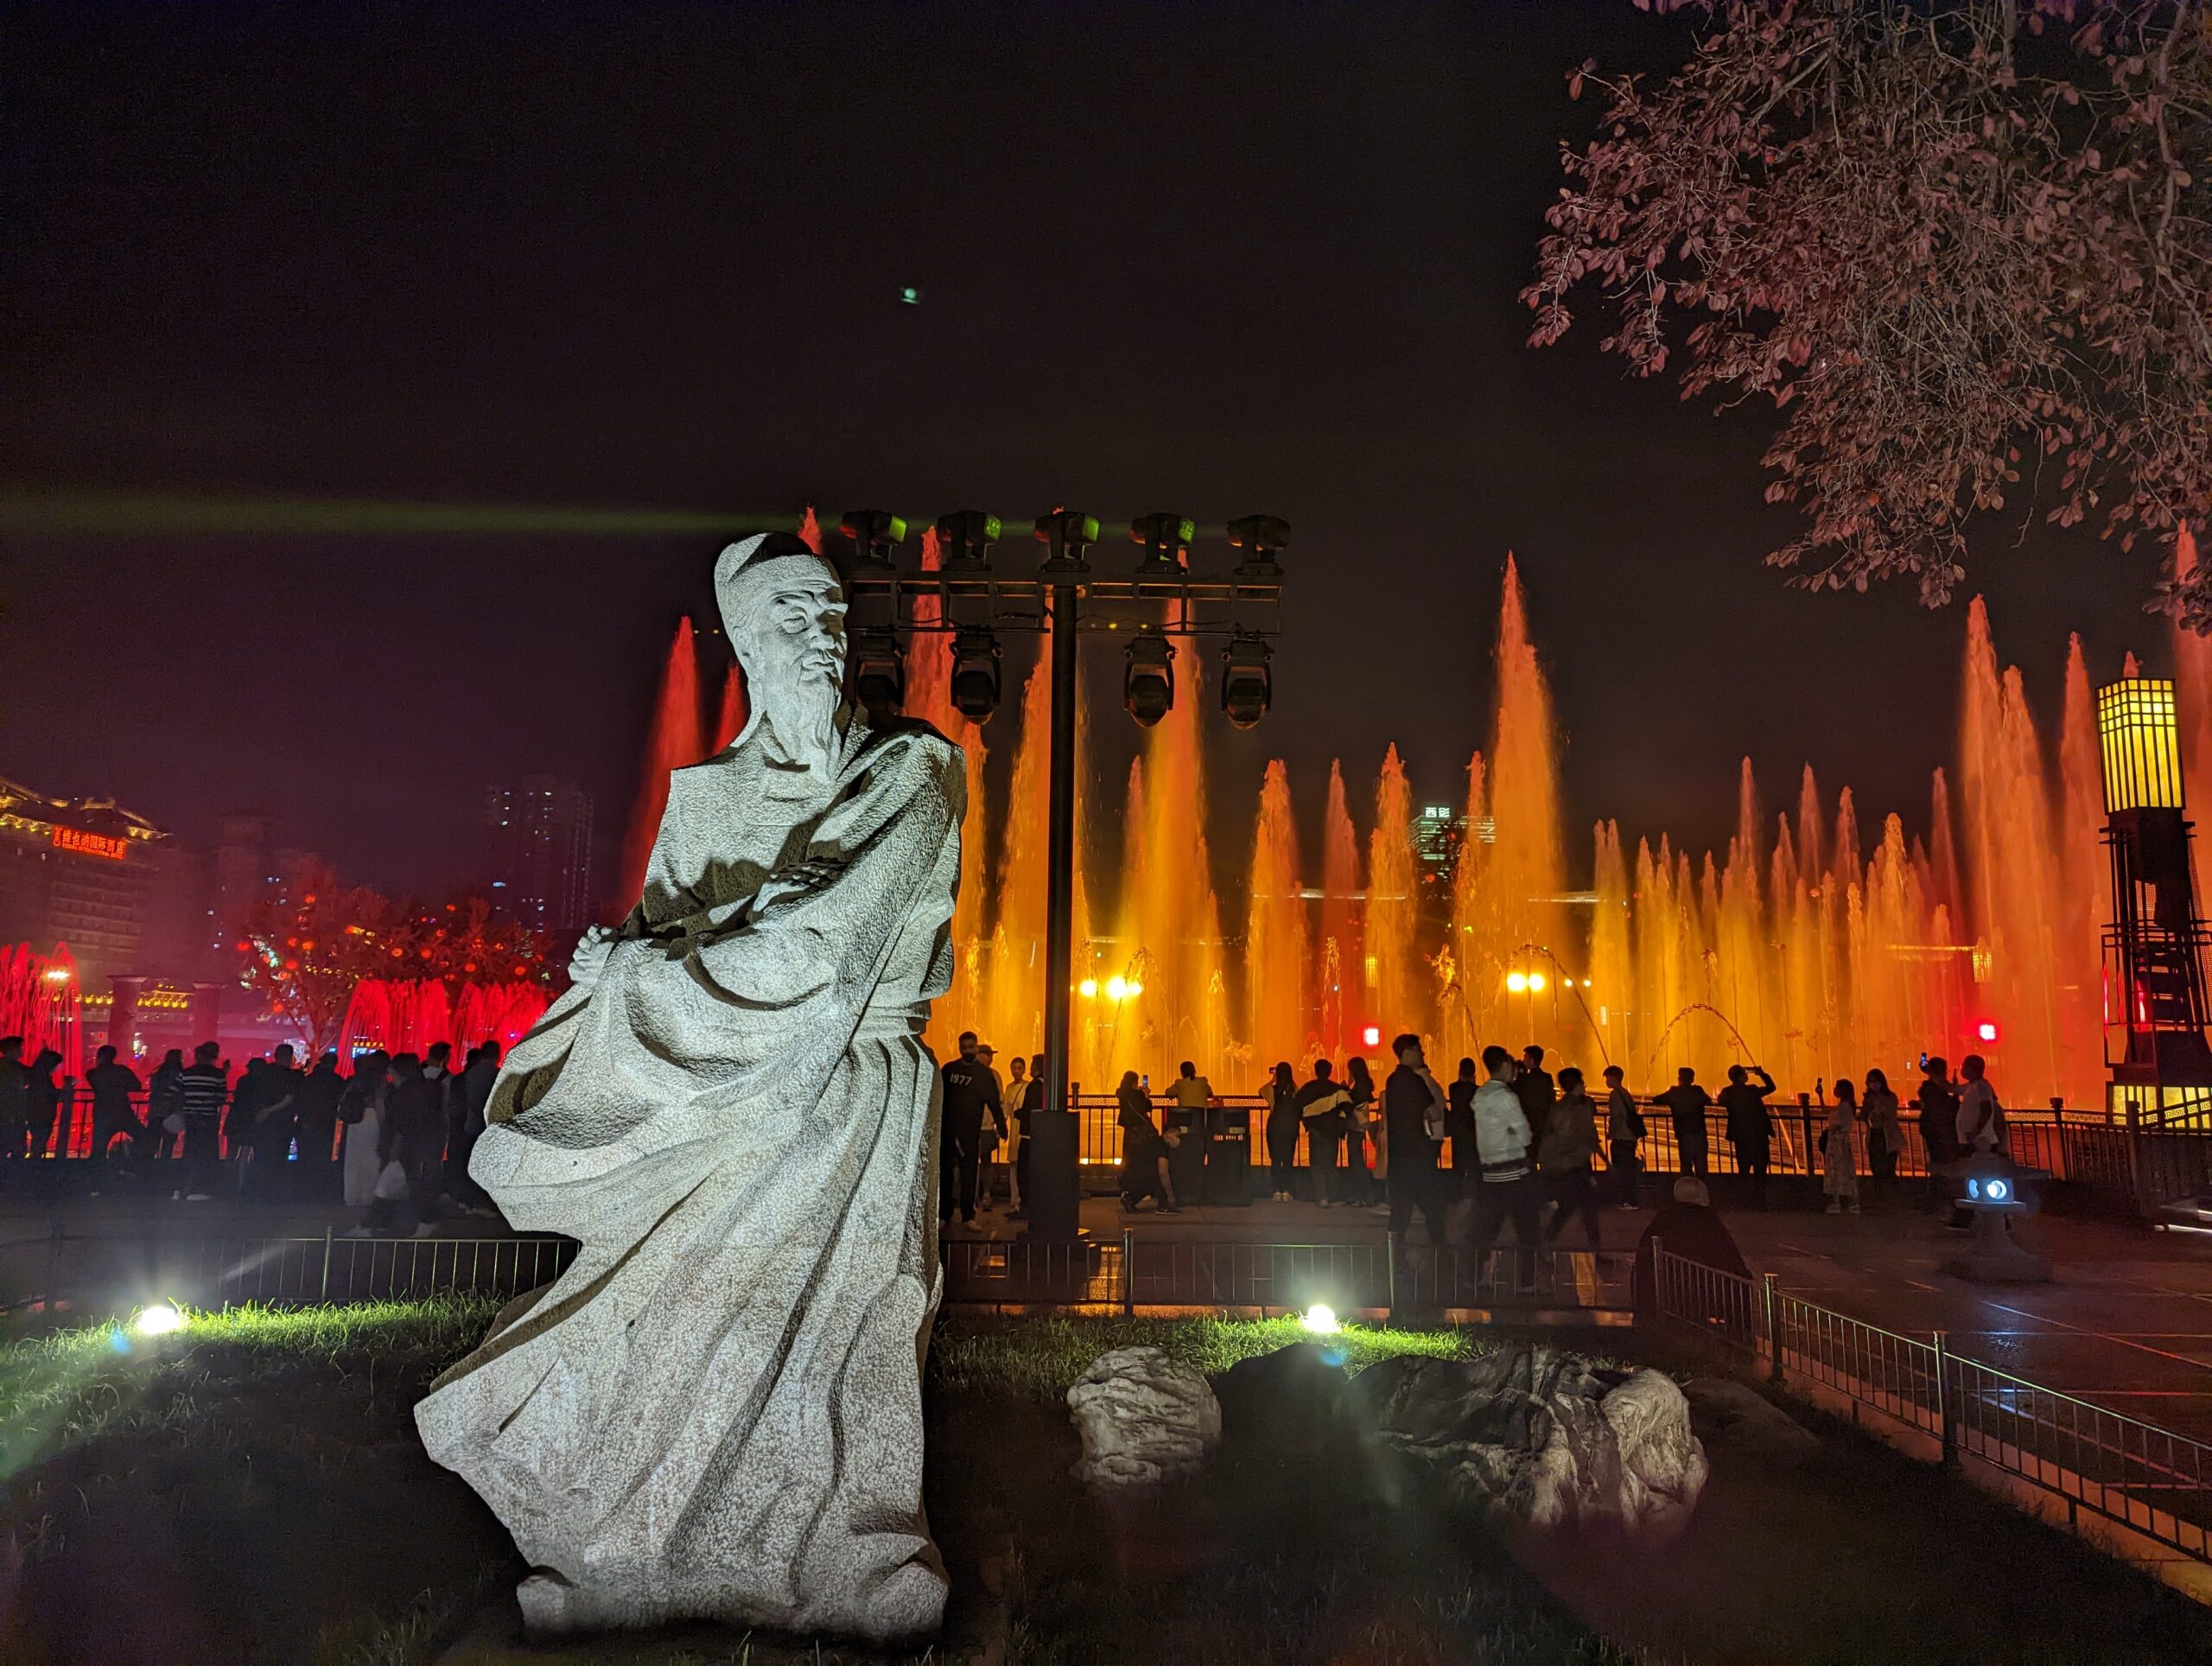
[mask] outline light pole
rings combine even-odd
[[[960,703],[971,721],[986,722],[997,700],[996,638],[1003,633],[1045,636],[1052,650],[1045,977],[1046,1120],[1033,1125],[1032,1180],[1025,1191],[1032,1237],[1065,1239],[1077,1236],[1077,1196],[1071,1045],[1078,635],[1104,624],[1084,620],[1086,607],[1103,604],[1143,616],[1126,650],[1125,702],[1135,721],[1149,728],[1173,706],[1172,658],[1179,641],[1224,637],[1220,698],[1224,713],[1237,728],[1253,727],[1271,703],[1270,639],[1276,635],[1287,522],[1275,516],[1248,515],[1224,529],[1240,562],[1225,580],[1194,577],[1187,556],[1198,529],[1186,517],[1159,512],[1136,520],[1129,534],[1145,550],[1132,578],[1103,578],[1094,574],[1087,552],[1100,539],[1100,521],[1084,512],[1059,509],[1036,519],[1033,532],[1046,551],[1032,578],[999,576],[989,558],[1002,523],[981,511],[960,511],[937,522],[945,563],[935,571],[902,569],[893,557],[906,523],[885,511],[849,511],[839,530],[850,546],[855,700],[875,709],[897,702],[897,677],[868,672],[883,650],[913,632],[955,632],[960,655],[977,667],[973,698]],[[929,617],[917,604],[933,596],[938,604]]]

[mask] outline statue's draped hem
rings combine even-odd
[[[929,1000],[946,989],[965,773],[958,749],[924,726],[873,734],[854,726],[834,773],[797,798],[752,739],[674,778],[642,905],[591,989],[565,995],[508,1059],[470,1169],[517,1227],[566,1233],[581,1244],[569,1272],[438,1381],[417,1416],[430,1455],[466,1477],[506,1523],[537,1574],[520,1593],[532,1625],[552,1631],[699,1618],[888,1639],[933,1631],[944,1599],[944,1571],[922,1514],[918,1358],[936,1301],[936,1064],[917,1033]]]

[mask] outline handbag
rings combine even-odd
[[[406,1173],[402,1164],[395,1159],[388,1160],[379,1173],[372,1191],[374,1200],[390,1202],[403,1200],[408,1196],[409,1190]]]
[[[180,1135],[185,1131],[185,1118],[181,1111],[171,1111],[162,1120],[161,1126],[165,1132],[172,1135]]]

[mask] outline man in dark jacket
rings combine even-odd
[[[333,1200],[338,1196],[339,1166],[335,1156],[339,1106],[346,1080],[339,1072],[336,1052],[324,1052],[297,1087],[297,1193],[302,1199]]]
[[[181,1080],[185,1068],[181,1049],[170,1048],[153,1071],[149,1085],[146,1126],[151,1157],[156,1162],[170,1157],[181,1129],[169,1126],[172,1118],[181,1118]]]
[[[404,1199],[379,1199],[372,1209],[372,1220],[379,1224],[397,1217],[399,1211],[385,1209],[386,1204],[403,1203],[410,1207],[416,1221],[414,1236],[429,1236],[435,1229],[446,1130],[439,1093],[426,1078],[420,1060],[410,1052],[394,1057],[387,1088],[379,1154],[384,1163],[398,1162],[407,1182]]]
[[[976,1191],[983,1122],[988,1114],[1003,1140],[1007,1124],[996,1074],[977,1058],[978,1038],[974,1032],[963,1032],[958,1039],[959,1056],[943,1065],[940,1121],[940,1225],[950,1225],[956,1211],[964,1224],[973,1224],[976,1217]]]
[[[1451,1175],[1448,1202],[1454,1203],[1471,1198],[1481,1173],[1472,1102],[1478,1083],[1475,1059],[1465,1057],[1459,1061],[1457,1078],[1448,1085],[1446,1124],[1451,1154]]]
[[[1941,1213],[1949,1203],[1955,1190],[1952,1180],[1938,1171],[1960,1155],[1955,1122],[1960,1101],[1957,1089],[1948,1077],[1947,1059],[1931,1055],[1923,1063],[1923,1078],[1919,1089],[1920,1125],[1929,1173],[1928,1199],[1929,1208]]]
[[[1668,1109],[1675,1132],[1680,1173],[1704,1176],[1709,1172],[1706,1112],[1713,1102],[1709,1092],[1696,1082],[1693,1067],[1681,1066],[1676,1085],[1654,1097],[1654,1103]]]
[[[55,1141],[56,1129],[62,1123],[62,1107],[66,1094],[62,1084],[54,1074],[63,1059],[61,1052],[48,1047],[41,1051],[29,1067],[28,1108],[30,1139],[29,1154],[34,1158],[45,1157]],[[66,1148],[68,1129],[60,1127],[61,1141]],[[55,1154],[67,1155],[66,1149]]]
[[[1750,1073],[1758,1077],[1759,1086],[1751,1086],[1745,1066],[1732,1064],[1728,1070],[1728,1084],[1719,1096],[1719,1103],[1726,1114],[1726,1131],[1736,1157],[1739,1171],[1749,1177],[1752,1206],[1765,1208],[1773,1119],[1764,1100],[1776,1090],[1775,1080],[1762,1066],[1751,1065]]]
[[[19,1034],[0,1038],[0,1158],[22,1159],[26,1154],[29,1114],[29,1071],[22,1055],[25,1041]]]
[[[148,1131],[131,1108],[131,1097],[141,1090],[141,1081],[135,1071],[118,1062],[118,1049],[111,1044],[99,1048],[94,1065],[86,1075],[86,1084],[92,1092],[93,1123],[92,1156],[94,1177],[92,1195],[99,1195],[100,1179],[107,1166],[111,1141],[120,1137],[135,1148],[143,1146]]]
[[[1293,1101],[1306,1132],[1316,1200],[1321,1207],[1330,1207],[1340,1201],[1338,1165],[1346,1125],[1344,1108],[1350,1101],[1342,1086],[1332,1079],[1332,1063],[1322,1058],[1314,1062],[1313,1078],[1299,1090]]]
[[[1406,1033],[1396,1037],[1391,1045],[1399,1062],[1384,1085],[1383,1102],[1390,1235],[1402,1243],[1418,1208],[1431,1246],[1441,1246],[1446,1241],[1446,1213],[1440,1194],[1438,1160],[1447,1103],[1445,1091],[1426,1064],[1419,1035]]]
[[[1542,1046],[1532,1043],[1524,1048],[1511,1084],[1533,1135],[1541,1142],[1550,1109],[1557,1098],[1556,1084],[1551,1074],[1541,1068],[1546,1052]]]

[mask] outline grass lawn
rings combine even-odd
[[[930,1356],[928,1510],[956,1580],[947,1636],[931,1662],[1422,1663],[2212,1660],[2204,1612],[1961,1485],[1839,1434],[1816,1471],[1796,1479],[1717,1468],[1713,1485],[1683,1544],[1656,1554],[1510,1548],[1483,1529],[1370,1501],[1356,1447],[1289,1459],[1268,1452],[1227,1456],[1201,1479],[1143,1503],[1101,1506],[1068,1476],[1078,1448],[1062,1401],[1066,1385],[1105,1348],[1151,1342],[1210,1372],[1301,1338],[1294,1321],[953,1319],[941,1324]],[[520,1643],[503,1594],[523,1571],[503,1531],[463,1485],[423,1456],[408,1414],[430,1377],[481,1335],[493,1305],[460,1300],[197,1317],[177,1336],[142,1339],[97,1326],[0,1350],[0,1662],[349,1663],[858,1662],[865,1654],[715,1631],[538,1649]],[[1478,1345],[1464,1333],[1348,1330],[1338,1340],[1354,1370],[1389,1351],[1457,1352]]]

